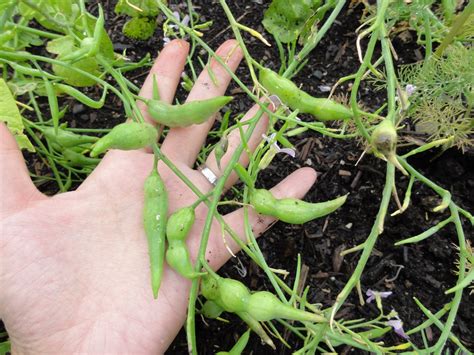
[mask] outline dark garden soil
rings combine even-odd
[[[331,305],[356,266],[360,253],[350,254],[344,258],[339,257],[340,252],[363,242],[368,235],[377,212],[384,183],[385,163],[367,154],[356,167],[356,162],[364,149],[353,141],[329,139],[315,133],[306,133],[291,139],[298,151],[295,160],[279,154],[270,167],[259,175],[259,185],[269,188],[299,167],[310,166],[319,171],[318,182],[304,198],[309,201],[321,201],[350,193],[347,203],[339,210],[328,217],[299,226],[277,223],[258,241],[270,267],[290,271],[287,282],[293,284],[297,257],[300,253],[306,274],[305,285],[310,286],[309,301],[326,307]],[[408,330],[426,319],[413,300],[414,296],[434,313],[451,299],[443,293],[455,284],[456,236],[454,228],[447,228],[423,242],[403,247],[393,247],[394,242],[420,233],[445,218],[447,213],[432,213],[431,209],[439,202],[435,193],[419,183],[415,183],[410,208],[400,216],[387,218],[384,232],[379,238],[362,278],[362,289],[391,290],[393,295],[384,300],[384,309],[396,309]],[[346,9],[309,58],[309,62],[294,80],[315,96],[327,96],[327,92],[321,92],[321,86],[332,86],[340,77],[353,73],[359,67],[355,49],[356,31],[362,8]],[[454,149],[441,154],[430,152],[411,159],[411,163],[428,177],[451,192],[455,201],[470,212],[474,211],[474,155],[472,151],[462,154]],[[229,323],[197,318],[197,340],[200,354],[211,354],[223,350],[228,350],[245,329],[245,325],[236,317],[226,314]],[[154,38],[147,42],[135,42],[124,37],[120,32],[124,20],[113,13],[114,1],[102,1],[107,11],[107,25],[117,51],[127,48],[127,55],[136,61],[149,52],[153,58],[162,47],[162,33],[159,28]],[[193,1],[202,21],[213,20],[213,27],[205,32],[203,39],[214,48],[233,35],[217,0]],[[75,106],[72,124],[91,127],[111,127],[125,119],[116,98],[109,96],[109,101],[102,111],[90,111],[79,105]],[[242,253],[219,271],[221,275],[239,278],[253,290],[272,289],[263,272]],[[469,348],[474,350],[474,298],[466,291],[453,331]],[[263,33],[261,22],[264,10],[270,1],[229,1],[234,16],[242,23]],[[373,303],[361,307],[356,292],[353,292],[339,313],[338,318],[351,319],[376,317],[378,313]],[[421,58],[423,52],[409,35],[394,40],[394,46],[399,56],[396,65],[413,62]],[[266,47],[252,37],[244,35],[252,56],[266,65],[275,68],[280,64],[277,49]],[[383,92],[375,92],[362,84],[360,99],[368,109],[378,107],[384,100]],[[187,352],[186,338],[183,330],[168,350],[168,354],[183,354]],[[233,85],[230,89],[239,98],[232,108],[234,113],[246,110],[250,104]],[[257,336],[252,335],[248,348],[256,354],[269,353],[269,348],[261,344]],[[402,199],[409,179],[397,173],[398,193]],[[301,347],[301,341],[280,329],[293,349]],[[145,78],[146,70],[129,73],[138,86]],[[384,338],[388,344],[399,344],[403,340],[393,333]],[[429,340],[436,341],[439,331],[434,325],[428,331]],[[277,342],[277,354],[290,354],[292,350]],[[472,240],[473,230],[464,219],[465,235]],[[241,68],[237,73],[246,84],[250,82],[246,71]],[[28,159],[33,172],[38,167],[33,156]],[[350,87],[343,85],[338,89],[340,94],[349,93]],[[411,339],[421,346],[421,338],[416,335]],[[351,348],[339,348],[340,353],[348,353]],[[406,129],[408,135],[414,135],[409,124]],[[389,211],[396,211],[396,205],[392,202]],[[41,189],[48,191],[51,187],[45,184]]]

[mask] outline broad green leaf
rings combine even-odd
[[[69,53],[79,48],[75,46],[74,39],[70,36],[64,36],[59,38],[55,39],[52,40],[47,43],[46,50],[50,53],[51,53],[59,55]]]
[[[78,0],[71,0],[67,1],[63,0],[37,0],[32,2],[36,7],[41,9],[42,13],[39,13],[36,9],[29,6],[25,2],[20,2],[19,7],[20,13],[27,18],[35,18],[40,25],[50,30],[53,30],[62,33],[67,33],[67,28],[71,26],[74,21],[80,13],[80,10]]]
[[[0,79],[0,120],[6,123],[10,131],[15,137],[20,149],[26,149],[29,151],[34,152],[35,150],[28,138],[23,132],[24,128],[21,115],[19,111],[15,100],[10,91],[6,82],[2,79]]]
[[[69,67],[77,68],[96,76],[100,75],[98,61],[93,57],[88,57],[80,60],[68,66],[53,64],[52,68],[54,73],[62,78],[67,84],[80,87],[91,86],[95,84],[95,81],[87,76],[77,72]],[[72,53],[79,48],[75,45],[74,40],[71,36],[65,36],[60,38],[49,41],[46,48],[48,52],[58,55],[57,59],[60,60],[62,56]],[[106,44],[101,48],[108,52]],[[108,42],[105,38],[104,43]],[[107,35],[107,39],[110,40]],[[112,50],[112,56],[113,54],[113,48]]]
[[[58,76],[62,77],[65,83],[73,86],[82,87],[90,86],[94,85],[96,81],[82,74],[77,72],[70,68],[71,67],[79,69],[89,73],[95,76],[100,76],[99,65],[95,58],[91,57],[88,58],[82,59],[68,66],[65,66],[53,64],[52,68],[54,73]],[[57,58],[60,60],[60,57]]]
[[[283,43],[289,43],[296,40],[307,23],[312,17],[316,20],[313,16],[316,10],[319,6],[321,2],[320,0],[294,0],[290,1],[286,0],[273,0],[269,8],[265,11],[264,18],[262,22],[266,30],[272,34],[276,39]]]
[[[31,78],[25,79],[20,79],[16,78],[14,81],[10,81],[9,80],[8,85],[11,91],[15,97],[23,95],[29,92],[32,92],[38,89],[38,86],[42,84],[43,82],[44,81],[35,79]]]
[[[9,340],[8,340],[1,343],[0,344],[0,355],[4,355],[11,352],[11,344]]]

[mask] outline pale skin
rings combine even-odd
[[[95,170],[76,191],[48,197],[38,191],[29,177],[22,154],[5,126],[0,125],[0,315],[7,328],[15,354],[70,354],[74,353],[97,354],[159,354],[166,350],[184,323],[190,286],[190,282],[166,267],[157,301],[152,296],[146,238],[142,226],[143,184],[153,165],[153,155],[146,151],[109,151]],[[193,165],[214,119],[205,123],[185,128],[172,129],[162,145],[163,152],[204,194],[213,187]],[[142,88],[141,96],[152,97],[152,74],[156,74],[162,99],[172,103],[189,48],[187,42],[174,40],[162,50]],[[212,83],[207,70],[203,71],[189,96],[188,101],[223,95],[231,78],[217,62],[211,61],[212,70],[218,79],[217,87]],[[272,189],[277,197],[303,197],[315,181],[316,173],[309,167],[296,171]],[[159,170],[169,193],[169,213],[196,200],[194,193],[165,166],[160,163]],[[219,224],[215,222],[212,229],[206,256],[211,266],[216,270],[231,257],[223,241]],[[188,240],[192,257],[196,258],[207,209],[202,203],[197,210],[197,218]],[[234,40],[228,40],[216,51],[234,71],[242,58],[242,53]],[[262,234],[275,220],[250,212],[250,220],[256,236]],[[224,216],[227,223],[243,238],[243,211],[239,210]],[[260,121],[250,142],[250,147],[255,148],[266,129],[268,119],[264,116]],[[229,149],[221,162],[223,170],[241,139],[237,133],[229,137]],[[219,176],[219,171],[212,153],[206,164]],[[227,236],[227,244],[236,252],[240,248]],[[237,179],[232,174],[225,186],[230,187]],[[245,117],[250,119],[258,108],[254,106]],[[245,165],[249,159],[243,155],[240,162]]]

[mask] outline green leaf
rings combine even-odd
[[[50,53],[56,54],[59,55],[63,54],[70,53],[78,48],[75,44],[74,39],[70,36],[65,36],[55,39],[52,40],[47,43],[46,50]]]
[[[321,2],[320,0],[294,0],[290,1],[286,0],[273,0],[269,8],[265,11],[264,18],[262,22],[266,30],[272,34],[276,39],[283,43],[287,43],[294,42],[298,37],[311,18],[313,22],[317,19],[312,15],[314,15]]]
[[[3,79],[0,79],[0,120],[6,123],[10,131],[15,137],[20,149],[26,149],[31,152],[34,152],[35,150],[28,138],[23,132],[24,128],[21,115],[18,109],[16,102],[9,89],[6,83]]]
[[[153,35],[156,28],[156,21],[151,20],[147,17],[134,17],[125,23],[123,29],[123,33],[128,37],[133,39],[142,40],[147,40]]]
[[[0,355],[4,355],[11,352],[11,344],[9,340],[8,340],[1,343],[0,344]]]
[[[29,92],[34,92],[34,90],[37,94],[39,93],[35,91],[40,87],[44,87],[43,82],[42,80],[38,80],[33,78],[21,79],[15,78],[15,79],[8,82],[8,85],[12,93],[15,97],[23,95]]]
[[[159,7],[156,0],[119,0],[115,7],[114,11],[118,14],[125,14],[132,17],[139,17],[137,16],[146,17],[154,17],[158,15],[159,11]],[[167,1],[161,0],[166,5]]]
[[[100,76],[99,65],[95,58],[90,57],[79,60],[71,65],[65,66],[53,64],[52,68],[54,73],[58,76],[62,77],[65,83],[73,86],[80,87],[92,86],[97,82],[83,74],[77,72],[70,68],[71,67],[79,69],[89,73],[95,76]],[[61,59],[59,55],[58,60]]]
[[[97,61],[93,56],[88,58],[85,58],[67,66],[53,64],[52,68],[54,73],[58,76],[62,77],[67,84],[80,87],[92,86],[96,83],[94,80],[86,76],[71,69],[71,67],[82,70],[96,76],[100,75],[99,66]],[[57,59],[61,61],[61,57],[80,49],[75,44],[74,39],[70,36],[65,36],[60,38],[49,41],[46,48],[48,52],[58,55]],[[107,50],[107,45],[105,45],[101,48]],[[112,56],[113,54],[113,48],[112,50]]]
[[[20,13],[27,18],[34,18],[39,24],[47,29],[56,31],[60,33],[67,33],[67,28],[71,26],[71,25],[80,13],[79,5],[77,0],[63,1],[65,0],[36,0],[31,2],[37,8],[30,7],[26,2],[20,2],[19,7]],[[36,8],[41,10],[41,13],[35,10]]]

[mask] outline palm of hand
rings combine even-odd
[[[182,323],[186,306],[189,283],[166,267],[158,303],[151,296],[150,278],[146,239],[141,222],[142,217],[143,183],[153,164],[153,156],[143,152],[123,152],[115,151],[109,155],[78,191],[32,201],[26,209],[9,217],[4,223],[4,232],[8,235],[16,235],[15,239],[5,243],[2,250],[12,271],[1,283],[16,291],[1,306],[11,311],[5,321],[9,326],[10,333],[27,338],[30,332],[35,334],[33,347],[42,343],[54,344],[62,342],[65,335],[80,340],[102,335],[103,330],[110,327],[115,328],[124,341],[138,340],[136,332],[153,333],[153,326],[160,327],[163,320],[177,325]],[[169,192],[169,202],[171,211],[195,201],[195,195],[169,169],[162,169],[161,174]],[[197,171],[180,167],[203,192],[209,185]],[[200,207],[195,230],[201,230],[205,210]],[[199,233],[192,233],[191,244],[198,246]],[[54,323],[45,325],[47,319],[54,319]],[[112,170],[108,165],[112,160],[115,164]],[[154,344],[141,343],[145,348]],[[30,191],[24,191],[23,200]],[[65,328],[72,332],[64,335]]]
[[[147,243],[142,224],[143,184],[153,165],[153,155],[142,151],[123,152],[111,150],[77,191],[62,194],[49,198],[37,191],[29,178],[22,156],[5,126],[0,123],[0,252],[0,316],[7,327],[12,343],[12,349],[19,353],[75,353],[159,353],[166,349],[183,324],[189,291],[190,281],[183,278],[169,268],[165,268],[158,299],[153,299],[151,287]],[[212,187],[200,172],[191,168],[213,122],[182,129],[171,129],[161,149],[203,194]],[[161,99],[171,102],[185,62],[188,48],[186,42],[174,41],[167,45],[155,63],[152,72],[159,74]],[[195,202],[197,196],[164,165],[158,168],[168,190],[169,213]],[[315,177],[313,169],[299,169],[272,190],[276,196],[302,197],[313,184]],[[203,71],[190,95],[191,99],[201,99],[223,94],[230,78],[223,68],[212,62],[212,69],[221,84],[214,87],[207,71]],[[239,247],[227,236],[227,245],[222,240],[220,224],[213,222],[206,257],[213,268],[218,269],[230,256],[227,247],[237,252]],[[196,221],[189,235],[188,245],[192,259],[196,257],[207,209],[202,203],[196,210]],[[234,41],[228,41],[217,51],[234,71],[242,56]],[[249,220],[255,235],[259,235],[273,222],[273,218],[258,216],[249,210]],[[242,209],[224,216],[225,221],[243,239]],[[248,144],[251,150],[255,148],[266,129],[266,118],[263,117]],[[229,135],[229,149],[221,160],[224,167],[240,141],[240,132]],[[141,94],[146,97],[151,96],[152,77],[148,76]],[[207,163],[218,174],[215,158],[209,157]],[[226,187],[231,186],[236,179],[235,174],[227,180]],[[245,118],[252,118],[259,107],[254,107]],[[246,164],[246,157],[241,157],[241,163]]]

